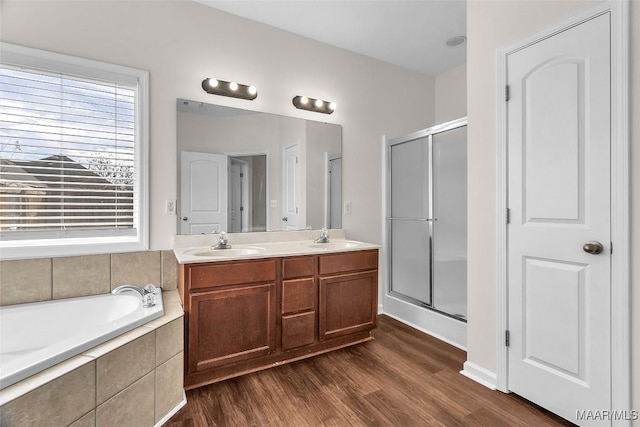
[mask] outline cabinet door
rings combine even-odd
[[[320,278],[319,328],[320,340],[325,340],[357,332],[367,331],[375,328],[377,317],[377,271],[368,271],[366,272],[346,274]]]
[[[275,350],[276,336],[276,290],[275,283],[249,285],[191,295],[191,311],[189,317],[188,370],[192,373],[267,355]]]

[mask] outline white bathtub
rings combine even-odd
[[[127,292],[115,295],[109,294],[65,299],[0,307],[0,389],[4,388],[80,353],[137,327],[164,315],[161,290],[156,289],[156,306],[148,308],[143,308],[140,294],[133,292]]]

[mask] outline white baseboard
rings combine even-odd
[[[495,373],[470,362],[466,361],[463,366],[463,370],[459,372],[466,377],[479,383],[492,390],[496,390],[497,378]]]
[[[174,415],[184,406],[186,405],[187,401],[185,393],[183,389],[182,394],[183,396],[181,401],[172,409],[160,420],[153,426],[156,427],[160,427],[164,424]]]

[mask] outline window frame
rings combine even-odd
[[[101,230],[87,230],[72,236],[61,236],[59,232],[53,230],[47,237],[7,239],[4,235],[0,240],[0,260],[85,255],[149,250],[149,75],[148,71],[68,55],[0,42],[1,62],[8,65],[45,70],[94,79],[122,82],[131,84],[137,82],[135,113],[135,129],[134,152],[135,159],[134,220],[134,234],[130,231],[119,236],[116,230],[112,233]]]

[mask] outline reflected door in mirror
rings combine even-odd
[[[283,184],[284,190],[283,194],[284,198],[283,205],[283,230],[297,230],[304,227],[300,224],[299,205],[300,180],[299,165],[299,144],[293,144],[284,148],[284,156]]]
[[[199,234],[217,232],[225,229],[227,222],[227,166],[228,162],[227,155],[181,151],[181,165],[180,234]]]

